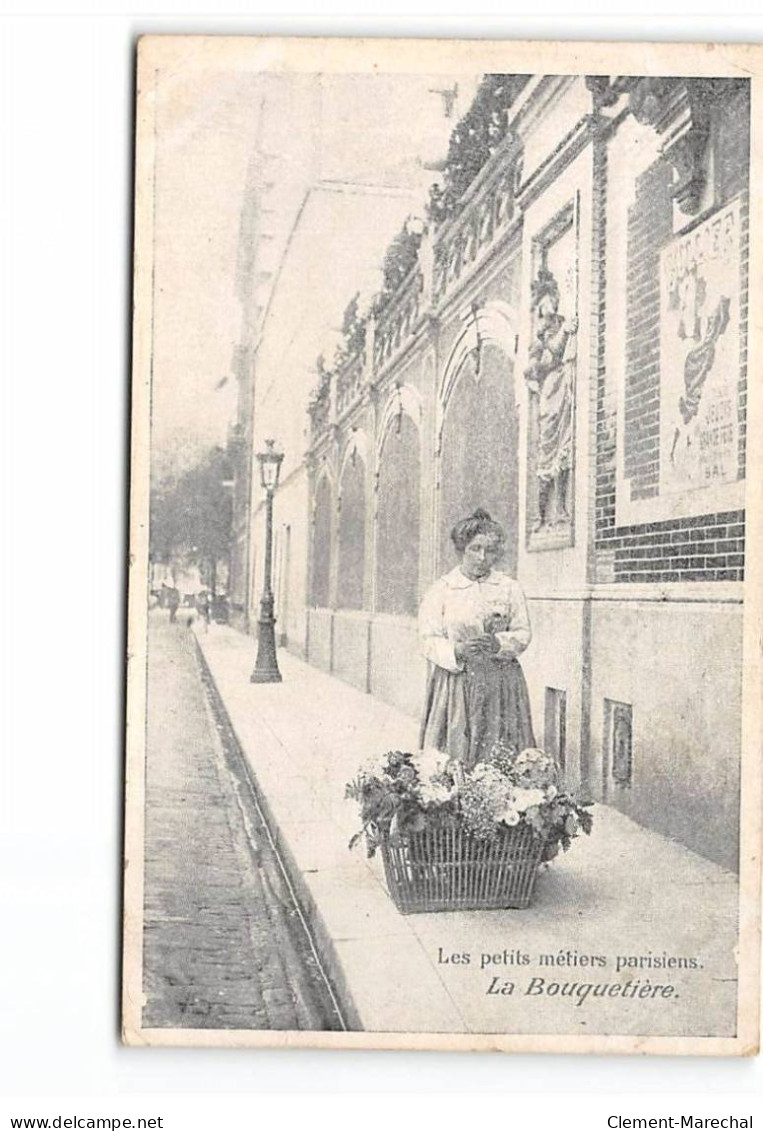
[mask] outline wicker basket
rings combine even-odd
[[[388,829],[380,829],[380,844],[389,893],[401,913],[512,908],[525,908],[529,906],[543,852],[543,843],[526,824],[520,824],[489,839],[479,839],[460,829],[439,829],[391,837]]]

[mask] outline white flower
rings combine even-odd
[[[549,758],[544,751],[538,748],[526,748],[521,751],[518,757],[524,762],[530,762],[545,761]]]
[[[544,800],[544,792],[540,789],[527,789],[517,788],[514,793],[514,807],[519,812],[523,812],[532,806],[536,806],[542,804]]]
[[[436,748],[427,748],[416,752],[413,757],[413,763],[419,774],[419,795],[424,804],[434,803],[439,804],[446,802],[452,797],[453,792],[442,780],[442,775],[447,771],[449,763],[448,756]]]
[[[509,806],[503,813],[499,819],[508,826],[516,826],[520,820],[520,813],[513,807]]]
[[[545,787],[545,800],[550,802],[557,796],[558,790],[556,786],[552,784]]]
[[[446,802],[452,798],[452,792],[442,781],[434,781],[430,778],[425,778],[420,781],[419,788],[419,794],[421,799],[424,804],[441,804]]]
[[[413,763],[419,774],[420,778],[427,778],[440,774],[445,770],[448,760],[447,755],[440,751],[434,748],[426,748],[416,753],[413,758]]]

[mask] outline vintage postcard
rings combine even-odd
[[[758,1049],[761,805],[761,249],[763,48],[753,46],[149,37],[138,48],[123,1033],[130,1044],[754,1055]]]

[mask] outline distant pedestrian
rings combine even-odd
[[[170,588],[167,599],[167,604],[170,611],[169,623],[175,623],[178,609],[180,605],[180,594],[178,589],[174,586]]]
[[[197,608],[202,618],[204,625],[204,631],[208,633],[211,617],[212,602],[210,593],[204,589],[197,595]]]

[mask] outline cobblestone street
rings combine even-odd
[[[232,736],[219,715],[200,668],[194,638],[181,611],[177,624],[169,625],[166,612],[155,612],[150,623],[147,742],[144,965],[144,1026],[239,1029],[341,1029],[333,994],[326,982],[243,773],[238,770]]]

